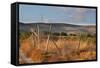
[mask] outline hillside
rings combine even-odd
[[[83,32],[92,34],[93,32],[93,35],[96,31],[96,26],[94,25],[84,25],[86,26],[80,25],[69,24],[63,23],[19,23],[19,29],[20,31],[29,32],[31,31],[31,28],[35,30],[37,30],[37,24],[39,26],[40,32],[43,31],[49,31],[50,29],[50,24],[51,26],[51,32],[59,32],[57,33],[62,32],[67,32],[65,33],[72,32],[79,32],[77,33]]]

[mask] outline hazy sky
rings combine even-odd
[[[19,8],[19,21],[21,22],[28,23],[32,23],[36,22],[45,21],[46,23],[50,22],[51,23],[67,23],[71,24],[69,23],[74,24],[82,24],[86,25],[84,24],[89,24],[91,25],[96,24],[96,10],[92,8],[83,8],[69,7],[58,7],[54,6],[56,7],[52,6],[46,6],[32,5],[20,5]]]

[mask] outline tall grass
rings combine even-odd
[[[42,34],[44,35],[40,34],[39,35],[39,40],[38,42],[38,37],[37,37],[30,32],[29,33],[27,32],[20,32],[19,34],[20,46],[19,51],[20,49],[19,53],[20,51],[19,55],[20,54],[23,52],[25,54],[26,58],[31,59],[32,63],[37,63],[52,62],[66,61],[87,60],[92,60],[96,59],[96,39],[95,35],[85,34],[87,33],[81,33],[78,35],[69,35],[64,33],[60,35],[61,34],[55,33],[47,33],[49,32]],[[23,63],[27,63],[27,61],[21,60],[20,63],[23,62]],[[48,40],[48,34],[51,34],[49,38]]]

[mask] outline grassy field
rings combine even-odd
[[[81,35],[68,35],[63,33],[62,35],[51,33],[43,34],[39,34],[35,35],[34,33],[28,32],[20,32],[19,35],[19,40],[20,44],[19,49],[19,62],[20,64],[27,63],[37,63],[52,62],[68,61],[70,61],[91,60],[95,60],[96,58],[96,37],[95,35],[91,35],[82,33],[79,34]]]

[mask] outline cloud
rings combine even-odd
[[[79,22],[85,18],[85,14],[87,11],[87,9],[86,8],[82,8],[72,7],[51,7],[54,9],[60,10],[64,12],[66,16],[65,19],[66,20],[70,22]]]
[[[88,20],[91,16],[93,12],[94,14],[95,9],[83,8],[76,8],[74,12],[73,10],[74,15],[73,13],[72,20],[76,22],[80,22],[85,21],[88,17]]]
[[[90,17],[88,16],[87,15],[88,11],[91,11],[91,9],[85,8],[77,8],[73,7],[75,8],[68,8],[70,9],[66,10],[67,16],[66,14],[68,21],[75,22],[80,22],[85,20],[87,18],[85,17]]]
[[[76,8],[73,13],[74,13],[72,17],[72,20],[78,22],[84,20],[84,19],[86,16],[85,15],[87,11],[87,9],[85,8]]]
[[[65,12],[67,20],[68,18],[70,22],[71,21],[77,21],[75,22],[83,20],[85,18],[85,14],[87,11],[87,9],[86,8],[82,8],[70,7],[55,7],[55,9],[59,9]]]

